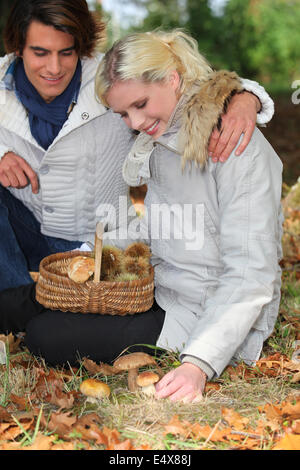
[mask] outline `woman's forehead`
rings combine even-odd
[[[117,112],[124,109],[129,107],[145,97],[149,92],[151,85],[140,80],[128,80],[124,81],[119,81],[115,82],[113,86],[109,90],[106,96],[107,103]]]

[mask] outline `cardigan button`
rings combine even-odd
[[[49,173],[50,169],[48,165],[43,165],[45,166],[41,167],[40,172],[41,175],[45,175]]]
[[[54,209],[53,208],[49,206],[45,206],[44,209],[47,213],[51,214],[54,213]]]
[[[88,120],[89,118],[89,113],[85,112],[81,114],[81,116],[83,120]]]

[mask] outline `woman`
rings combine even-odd
[[[207,150],[209,136],[231,96],[242,89],[237,75],[224,72],[215,73],[199,53],[196,42],[179,30],[168,33],[161,32],[133,34],[118,42],[106,55],[98,70],[96,78],[96,91],[103,103],[121,116],[128,126],[140,132],[123,168],[124,179],[131,185],[149,184],[146,201],[148,229],[156,280],[156,303],[167,313],[157,344],[164,349],[179,350],[182,364],[163,378],[157,386],[157,396],[192,401],[201,398],[206,379],[219,376],[228,363],[241,359],[248,363],[254,362],[260,355],[264,341],[271,333],[277,316],[280,297],[281,215],[281,182],[282,164],[272,148],[257,128],[241,158],[232,155],[225,164],[211,162]],[[157,205],[169,208],[169,219],[173,222],[169,239],[153,237],[153,233],[164,233],[165,226],[160,227],[157,211]],[[184,212],[185,206],[192,207],[192,212]]]

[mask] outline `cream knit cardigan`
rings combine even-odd
[[[82,60],[83,72],[82,84],[77,103],[56,139],[46,151],[37,143],[31,134],[26,111],[16,97],[14,90],[0,89],[0,159],[7,151],[12,151],[26,160],[38,175],[39,181],[39,194],[33,195],[30,185],[23,189],[10,189],[11,193],[29,208],[41,224],[41,230],[43,234],[74,241],[93,241],[97,221],[105,217],[107,231],[116,230],[118,224],[127,223],[126,218],[122,222],[122,213],[119,218],[120,196],[129,201],[128,188],[122,177],[122,164],[132,144],[132,134],[119,117],[106,109],[95,99],[94,78],[101,56],[99,55],[91,59]],[[0,59],[0,79],[2,83],[8,68],[15,58],[12,54]],[[108,208],[105,215],[103,208]]]

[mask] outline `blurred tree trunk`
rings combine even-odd
[[[185,27],[194,38],[198,41],[200,53],[202,53],[213,66],[213,67],[220,68],[224,66],[222,58],[222,45],[223,41],[222,36],[222,22],[221,18],[213,14],[209,0],[186,0],[187,20]]]
[[[0,45],[0,56],[4,56],[5,52],[4,46],[2,38],[3,34],[3,30],[11,7],[12,5],[12,1],[10,0],[1,0],[0,3],[0,34],[1,38]]]

